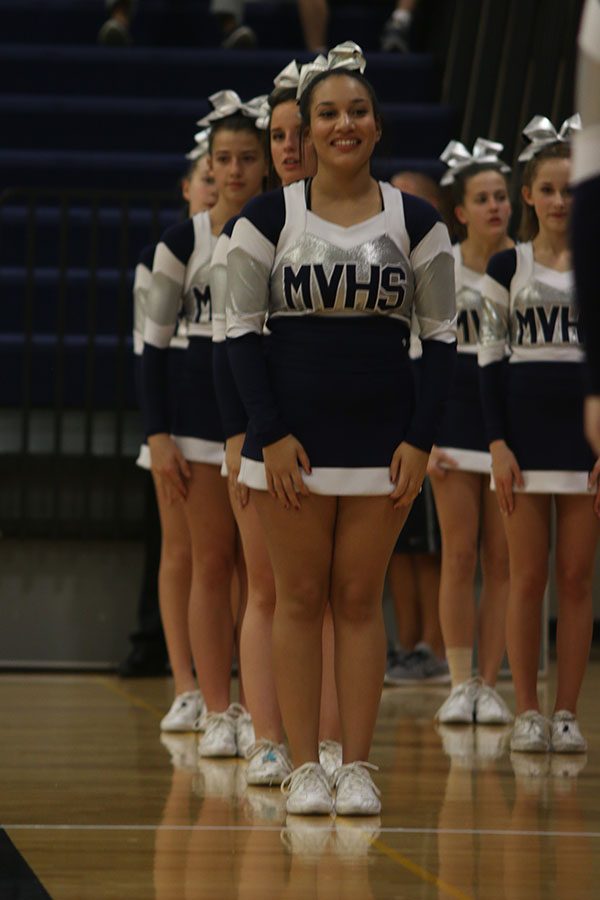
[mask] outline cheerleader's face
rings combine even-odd
[[[190,177],[182,179],[182,193],[184,198],[188,203],[188,208],[190,217],[199,212],[212,208],[218,199],[218,195],[208,156],[203,156],[196,164]]]
[[[263,180],[266,175],[266,160],[263,145],[258,132],[247,130],[236,131],[223,128],[217,131],[214,136],[210,161],[211,168],[219,198],[233,205],[242,206],[261,191]]]
[[[350,76],[336,76],[324,79],[315,88],[311,99],[309,139],[314,147],[319,164],[323,163],[347,172],[356,171],[367,165],[377,142],[381,136],[381,130],[375,115],[371,99],[365,85]]]
[[[570,169],[570,160],[566,158],[551,158],[540,163],[536,170],[530,187],[524,185],[522,189],[524,202],[534,208],[538,219],[540,230],[563,235],[568,229],[571,204],[571,197],[569,189]]]
[[[490,240],[499,239],[507,233],[508,226],[511,213],[511,205],[505,178],[498,171],[487,170],[469,177],[465,186],[463,203],[455,207],[455,214],[459,222],[467,228],[469,234],[474,234],[481,238]]]
[[[270,127],[270,150],[274,168],[283,185],[287,185],[316,173],[316,158],[312,145],[306,143],[301,147],[301,121],[297,103],[292,100],[278,104],[272,111]]]

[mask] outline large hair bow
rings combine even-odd
[[[582,125],[580,114],[575,114],[565,120],[558,133],[549,118],[542,116],[534,116],[523,131],[523,135],[530,141],[518,157],[518,162],[527,162],[540,152],[543,148],[555,143],[569,141],[574,132],[581,130]]]
[[[196,133],[194,137],[196,145],[186,156],[186,159],[194,161],[199,159],[208,154],[209,150],[210,128],[206,128]]]
[[[197,122],[198,125],[206,127],[211,125],[217,121],[235,114],[241,114],[251,118],[256,119],[260,117],[262,105],[267,95],[262,95],[251,100],[245,103],[242,102],[238,94],[232,90],[223,90],[212,95],[208,98],[213,107],[212,111]]]
[[[295,59],[293,60],[275,76],[273,83],[276,90],[291,89],[297,89],[300,77],[300,69]]]
[[[311,82],[320,74],[324,72],[342,69],[363,73],[366,67],[366,60],[360,46],[352,41],[346,41],[338,45],[328,52],[327,57],[320,55],[311,63],[303,64],[300,74],[297,89],[297,96],[299,99]]]
[[[470,153],[463,143],[454,140],[450,141],[440,156],[440,160],[447,164],[448,169],[442,178],[440,184],[444,186],[453,184],[457,176],[472,165],[496,165],[502,173],[510,173],[510,167],[498,157],[503,149],[503,144],[479,137],[475,142],[472,153]]]

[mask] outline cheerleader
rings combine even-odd
[[[498,504],[489,487],[491,460],[487,445],[480,395],[477,356],[482,303],[481,288],[490,256],[514,245],[507,232],[511,211],[506,173],[511,171],[498,157],[503,145],[479,138],[471,155],[463,144],[452,140],[440,158],[450,167],[440,183],[452,186],[455,216],[463,239],[454,246],[457,314],[457,365],[449,403],[428,466],[442,533],[442,568],[439,599],[441,624],[451,677],[452,691],[435,716],[442,723],[507,724],[513,716],[494,687],[505,650],[505,620],[508,591],[508,551]],[[474,585],[479,547],[483,579],[478,616],[476,612]],[[478,635],[478,677],[471,678],[474,633]]]
[[[592,634],[592,573],[599,530],[600,498],[597,485],[599,469],[583,436],[583,350],[574,296],[569,239],[569,214],[570,134],[578,125],[578,116],[566,121],[558,134],[548,119],[536,116],[523,132],[532,141],[518,159],[526,162],[523,176],[521,236],[524,242],[491,258],[482,289],[484,299],[481,325],[479,359],[485,419],[491,453],[494,484],[507,535],[510,564],[510,585],[507,615],[507,647],[515,688],[517,715],[510,743],[513,751],[549,752],[583,752],[587,748],[576,719],[577,702],[586,666]],[[536,688],[543,597],[548,574],[551,504],[553,496],[556,509],[556,575],[559,599],[559,617],[557,637],[558,681],[554,713],[550,722],[541,715]],[[507,342],[511,357],[504,358]]]
[[[156,250],[144,331],[143,380],[144,409],[153,470],[167,503],[183,510],[192,548],[192,583],[190,592],[188,626],[196,675],[206,703],[206,715],[196,719],[195,728],[207,727],[198,749],[203,756],[241,755],[253,738],[249,716],[240,716],[240,707],[229,703],[230,676],[234,628],[229,600],[236,546],[235,523],[220,471],[223,455],[223,434],[213,385],[211,304],[208,273],[214,246],[222,227],[261,187],[265,172],[265,157],[261,139],[255,125],[258,105],[242,103],[235,92],[224,91],[210,97],[215,110],[200,123],[211,127],[208,153],[219,200],[212,209],[166,231]],[[189,343],[181,370],[173,419],[168,416],[165,350],[174,331],[180,310],[185,322]]]
[[[579,50],[577,96],[582,118],[582,131],[574,137],[573,179],[574,193],[573,224],[573,252],[578,302],[585,325],[585,338],[588,355],[588,381],[585,414],[586,435],[595,453],[600,455],[600,309],[597,299],[597,236],[600,230],[600,3],[596,0],[587,0],[584,10],[579,33]]]
[[[381,803],[367,763],[383,682],[386,643],[381,601],[385,572],[395,541],[424,477],[436,421],[441,412],[455,350],[453,263],[447,230],[432,207],[370,177],[370,159],[382,132],[376,95],[362,73],[366,64],[359,47],[350,41],[302,69],[298,92],[302,122],[319,162],[316,176],[258,198],[247,206],[234,228],[227,259],[228,294],[227,329],[229,359],[249,418],[239,480],[249,488],[264,530],[275,577],[277,597],[273,631],[273,654],[278,697],[295,769],[282,784],[289,814],[329,814],[334,808],[338,814],[378,814]],[[335,668],[342,728],[343,763],[330,783],[318,761],[323,615],[327,602],[332,604],[335,627]],[[407,354],[413,303],[419,316],[426,374],[420,395],[415,399]],[[263,341],[265,318],[272,334]]]

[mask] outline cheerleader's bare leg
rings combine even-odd
[[[199,686],[203,693],[209,713],[227,710],[230,700],[230,681],[234,628],[231,606],[231,585],[235,556],[236,539],[235,522],[229,501],[227,486],[217,466],[200,463],[190,463],[192,476],[189,482],[185,509],[191,537],[192,553],[192,585],[190,597],[189,623],[193,655]]]
[[[285,509],[265,491],[251,491],[251,500],[256,506],[263,528],[275,576],[277,600],[273,625],[273,659],[277,691],[281,712],[291,751],[294,766],[298,767],[307,762],[318,762],[319,725],[322,677],[322,635],[324,611],[329,599],[337,506],[336,497],[312,495],[302,499],[302,510]]]
[[[357,760],[368,760],[380,699],[386,662],[386,637],[381,600],[386,570],[399,533],[410,508],[395,510],[388,497],[339,497],[338,502],[331,580],[331,599],[334,617],[336,640],[335,653],[336,675],[342,730],[343,760],[347,763]]]
[[[333,613],[331,604],[327,604],[324,615],[322,637],[322,682],[319,736],[321,741],[325,740],[341,742],[341,726],[335,674],[335,642]]]
[[[593,510],[592,498],[584,495],[557,495],[556,500],[557,522],[556,555],[556,575],[559,603],[557,639],[558,683],[555,709],[576,713],[576,705],[588,660],[593,628],[592,584],[595,555],[600,529],[600,523]]]
[[[542,606],[548,575],[551,496],[544,494],[517,493],[514,499],[514,511],[503,518],[509,549],[510,579],[506,637],[509,660],[514,684],[517,714],[540,707],[537,694],[537,676],[540,646]]]
[[[160,611],[174,683],[175,696],[197,689],[193,670],[188,618],[192,568],[191,541],[183,501],[177,496],[169,503],[162,481],[153,474],[161,524],[161,553],[158,584]]]
[[[483,578],[478,625],[478,654],[480,674],[486,684],[495,685],[506,647],[506,614],[509,585],[509,569],[508,548],[501,514],[495,494],[489,489],[487,476],[481,476],[482,483],[482,512],[480,554]]]

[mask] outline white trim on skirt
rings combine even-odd
[[[317,494],[337,496],[389,496],[393,490],[388,467],[318,467],[313,469],[311,475],[302,474],[304,482],[311,492]],[[267,487],[264,463],[253,460],[242,456],[240,472],[238,480],[250,488],[266,491]]]
[[[223,442],[213,441],[191,437],[172,435],[174,441],[187,461],[192,462],[204,463],[221,467],[224,459],[224,447]]]
[[[491,471],[491,453],[484,451],[479,451],[443,446],[437,448],[446,453],[458,462],[458,467],[444,466],[449,471],[464,471],[485,474],[489,475]]]
[[[151,460],[150,449],[147,443],[143,443],[140,447],[139,453],[136,461],[136,465],[145,470],[150,471],[151,469]]]
[[[580,471],[552,470],[524,470],[522,472],[525,488],[514,487],[515,493],[564,494],[575,494],[592,495],[596,493],[588,488],[589,473]],[[491,490],[495,490],[494,480],[492,475],[490,486]]]

